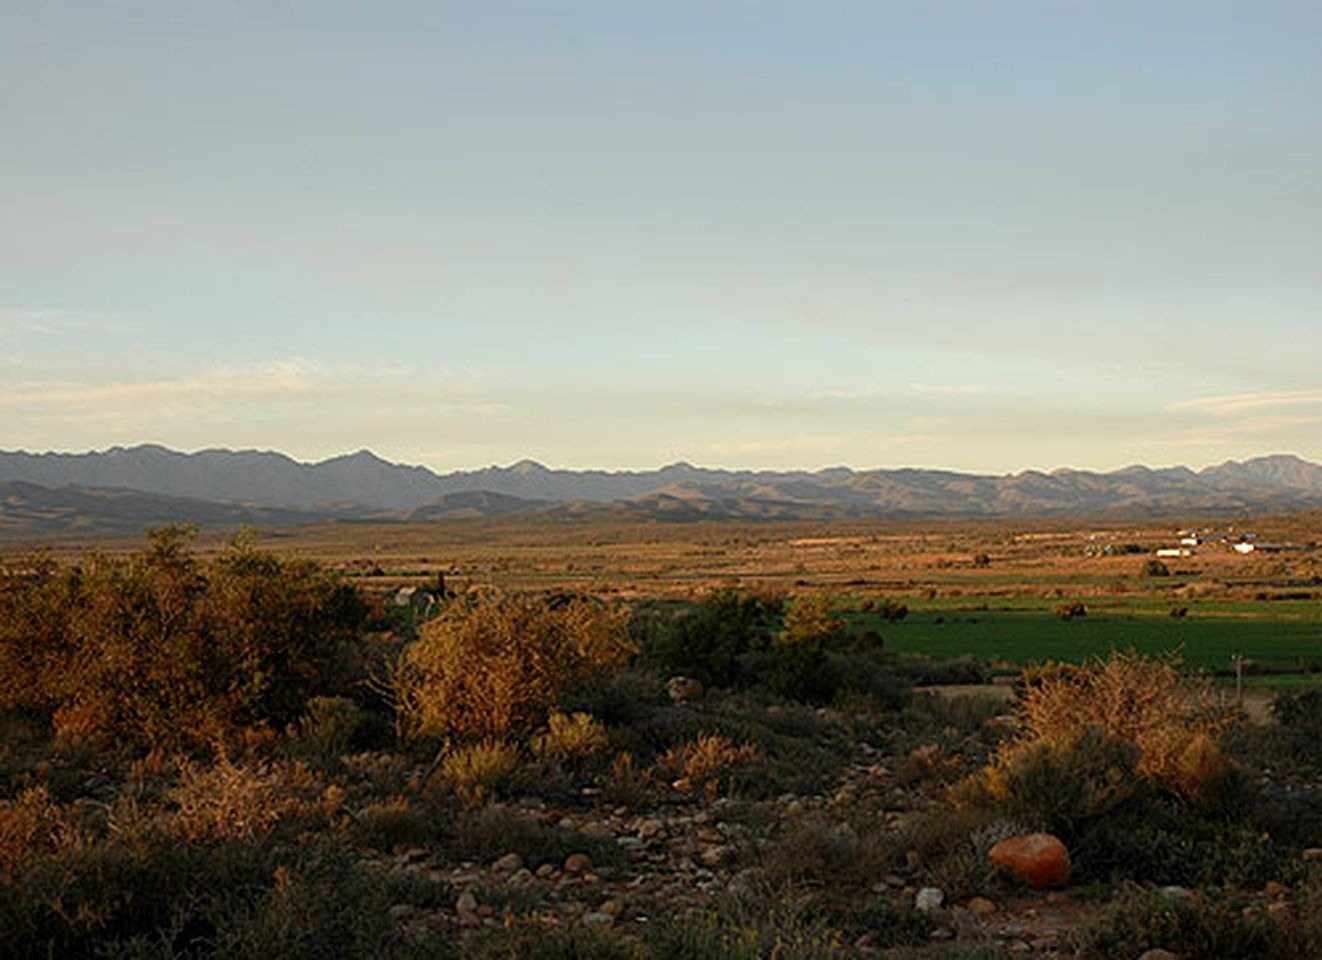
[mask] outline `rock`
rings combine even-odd
[[[1138,960],[1179,960],[1178,955],[1162,948],[1153,948],[1146,951],[1139,956]]]
[[[674,676],[667,681],[666,688],[671,700],[677,704],[696,699],[702,695],[703,687],[700,681],[695,678],[680,676]]]
[[[649,840],[664,835],[665,829],[662,821],[655,819],[646,819],[641,822],[638,827],[637,832],[638,837],[645,840]]]
[[[456,911],[462,915],[468,915],[475,914],[478,905],[476,898],[473,893],[469,891],[465,891],[457,897],[456,906]]]
[[[615,919],[613,916],[602,912],[591,912],[584,914],[581,918],[581,923],[589,925],[609,925],[614,923]]]
[[[617,918],[623,910],[623,901],[617,898],[609,900],[600,905],[597,912],[601,913],[613,918]]]
[[[521,856],[515,852],[510,852],[499,858],[492,865],[492,869],[499,873],[514,873],[523,868],[523,861]]]
[[[533,878],[533,874],[526,868],[522,868],[512,873],[506,881],[512,886],[524,886],[531,882]]]
[[[997,912],[997,907],[995,903],[989,899],[982,897],[974,897],[968,901],[967,908],[976,915],[981,916],[988,916]]]
[[[557,869],[551,863],[544,863],[535,872],[536,877],[543,879],[550,879]]]
[[[1003,840],[992,847],[988,855],[990,861],[1026,881],[1037,890],[1063,886],[1068,882],[1072,867],[1068,851],[1060,839],[1046,832],[1016,836]]]
[[[578,875],[586,873],[591,870],[592,866],[591,860],[586,854],[580,853],[573,853],[568,856],[564,862],[563,869],[566,874],[574,875]]]
[[[699,860],[704,866],[711,867],[717,867],[732,853],[731,848],[721,845],[716,845],[700,851]]]
[[[1302,859],[1306,861],[1315,861],[1322,860],[1322,847],[1314,847],[1303,850]]]
[[[943,891],[935,887],[924,887],[918,891],[915,897],[915,908],[922,912],[929,912],[941,908],[945,899]]]
[[[1160,892],[1166,898],[1172,900],[1186,900],[1192,898],[1194,895],[1192,891],[1184,887],[1176,885],[1170,885],[1161,888]]]

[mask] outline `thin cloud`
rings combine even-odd
[[[1172,411],[1197,411],[1224,416],[1230,416],[1246,412],[1270,408],[1322,405],[1322,389],[1312,389],[1211,396],[1178,403],[1167,408]]]

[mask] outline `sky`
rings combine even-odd
[[[185,451],[214,447],[277,449],[309,461],[368,447],[385,458],[446,471],[530,458],[559,467],[646,468],[682,459],[707,466],[787,468],[932,466],[979,472],[1211,463],[1283,451],[1322,461],[1322,6],[1313,0],[869,0],[865,2],[382,0],[0,0],[0,449],[79,451],[154,441]]]

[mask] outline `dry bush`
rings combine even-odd
[[[516,747],[493,739],[455,747],[446,753],[441,762],[440,772],[441,780],[467,805],[476,806],[502,791],[512,780],[519,766],[519,754]]]
[[[625,613],[584,599],[556,605],[528,597],[485,594],[454,601],[422,628],[420,639],[404,649],[393,678],[396,703],[406,734],[413,737],[501,737],[535,727],[562,694],[606,669],[622,663],[629,653]]]
[[[552,711],[548,718],[547,729],[533,738],[532,745],[533,753],[539,760],[554,761],[564,761],[590,757],[605,749],[608,744],[608,738],[605,728],[588,713],[576,712],[571,715],[558,711]]]
[[[282,726],[297,719],[310,695],[338,693],[350,681],[351,655],[367,610],[355,590],[308,562],[281,560],[240,543],[213,564],[202,564],[188,552],[189,530],[172,527],[153,532],[149,549],[121,557],[94,554],[65,569],[47,561],[33,561],[23,572],[0,575],[0,712],[15,708],[52,719],[57,736],[67,743],[115,741],[170,745],[205,743],[248,727]]]
[[[1018,738],[1002,746],[986,773],[992,786],[1029,755],[1069,751],[1092,730],[1137,748],[1136,772],[1140,777],[1177,798],[1191,800],[1226,767],[1219,738],[1232,718],[1215,704],[1211,690],[1180,675],[1172,661],[1151,659],[1134,653],[1113,653],[1110,658],[1078,667],[1046,668],[1030,678],[1021,693]]]
[[[668,774],[679,774],[675,784],[677,789],[690,790],[702,787],[709,800],[714,799],[723,781],[730,787],[739,768],[759,757],[757,749],[749,744],[736,745],[728,738],[719,734],[703,733],[681,746],[673,747],[657,759],[657,767]]]
[[[0,801],[0,878],[24,862],[47,854],[73,841],[77,835],[76,827],[64,811],[52,798],[44,784],[23,790],[15,799]]]
[[[236,764],[219,751],[214,763],[208,767],[189,760],[180,760],[178,784],[167,793],[176,810],[170,827],[190,841],[250,838],[269,832],[280,821],[293,816],[313,816],[324,814],[321,786],[303,765],[283,766]]]

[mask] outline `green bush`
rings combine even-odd
[[[1108,905],[1103,914],[1086,933],[1088,956],[1100,958],[1135,958],[1148,949],[1160,948],[1172,951],[1189,960],[1229,960],[1270,957],[1283,959],[1292,955],[1280,941],[1274,922],[1259,912],[1243,913],[1244,902],[1205,893],[1186,898],[1173,898],[1154,890],[1130,888]]]
[[[643,651],[645,658],[664,672],[696,677],[707,687],[728,687],[741,680],[743,659],[747,654],[770,649],[781,609],[780,603],[775,600],[729,590],[711,593],[692,609],[661,625]]]

